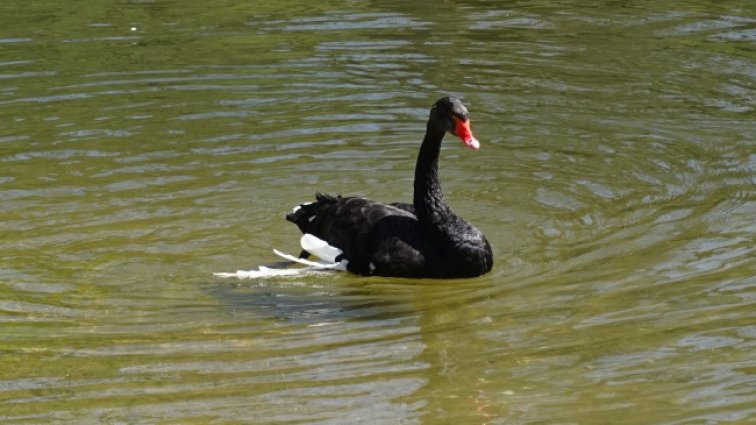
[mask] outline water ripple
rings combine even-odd
[[[347,9],[316,3],[234,5],[228,8],[129,1],[114,14],[96,3],[76,13],[54,8],[10,8],[3,22],[0,101],[0,253],[0,314],[4,366],[0,372],[0,423],[294,422],[299,423],[603,423],[610,417],[624,423],[737,422],[752,418],[754,330],[754,211],[753,99],[752,18],[726,5],[654,5],[645,9],[619,4],[512,4],[501,10],[482,3],[435,8],[413,3],[352,5]],[[297,232],[282,216],[317,191],[368,196],[383,201],[410,200],[415,157],[431,101],[444,92],[464,97],[483,148],[476,154],[451,141],[442,147],[441,170],[445,194],[455,210],[483,229],[494,247],[496,268],[487,276],[467,281],[412,281],[325,274],[296,280],[213,281],[211,271],[250,268],[275,260],[271,248],[297,253]]]

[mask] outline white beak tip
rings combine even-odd
[[[464,142],[466,146],[473,150],[477,150],[476,151],[480,149],[480,142],[475,138],[471,138],[471,139]]]

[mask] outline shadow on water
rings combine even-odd
[[[504,279],[501,273],[475,279],[451,279],[445,280],[366,277],[346,272],[325,271],[299,276],[256,279],[219,278],[202,285],[204,291],[230,312],[247,314],[253,317],[262,317],[308,325],[316,325],[330,322],[370,320],[375,321],[392,320],[409,317],[416,317],[436,307],[444,305],[456,297],[457,302],[475,302],[490,295],[496,281],[503,286],[513,281],[509,278]]]
[[[346,320],[380,320],[396,315],[413,314],[407,305],[399,301],[387,300],[384,295],[374,290],[365,289],[360,277],[352,276],[337,276],[335,271],[302,278],[284,278],[235,282],[230,279],[218,282],[206,289],[207,293],[218,300],[221,304],[235,312],[242,311],[246,313],[309,325]]]

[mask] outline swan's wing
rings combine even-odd
[[[415,215],[414,205],[409,203],[399,202],[395,202],[390,204],[388,204],[399,209],[403,210],[412,214],[413,215]]]
[[[313,253],[322,258],[328,258],[332,257],[334,261],[345,259],[349,261],[349,270],[361,273],[369,273],[369,263],[376,245],[373,239],[377,224],[389,217],[401,217],[408,220],[416,220],[415,216],[407,210],[395,205],[378,203],[367,199],[355,197],[336,197],[318,194],[314,203],[300,205],[285,218],[290,221],[294,222],[304,234],[310,234],[325,242],[328,246],[336,248],[342,252],[323,256]],[[319,249],[311,244],[306,238],[303,242],[303,248],[310,252],[305,245]]]
[[[330,245],[325,241],[311,234],[306,233],[301,237],[300,242],[301,248],[305,251],[328,262],[335,263],[337,259],[343,252],[342,250]]]
[[[312,261],[290,255],[274,249],[274,253],[279,256],[285,259],[308,266],[315,269],[326,269],[335,270],[346,271],[348,262],[347,260],[342,260],[338,262],[332,262],[334,263]]]

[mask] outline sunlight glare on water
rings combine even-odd
[[[6,0],[0,8],[0,413],[0,424],[213,424],[220,423],[397,424],[692,424],[747,423],[756,417],[755,213],[756,203],[754,7],[747,2],[493,2],[471,1],[429,5],[418,2],[303,2],[85,1],[80,5]],[[380,201],[410,201],[415,158],[431,104],[445,93],[463,98],[482,148],[474,153],[450,138],[442,148],[441,176],[447,198],[457,212],[482,230],[494,247],[494,271],[477,279],[449,281],[370,278],[321,272],[295,278],[235,280],[213,278],[213,272],[249,269],[276,260],[272,248],[297,254],[299,234],[282,216],[318,191],[364,196]]]

